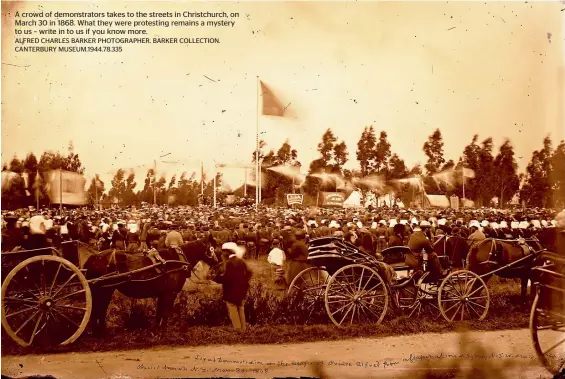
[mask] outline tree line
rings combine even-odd
[[[355,154],[359,167],[355,169],[344,169],[350,154],[344,141],[340,141],[331,129],[326,130],[317,146],[319,157],[310,162],[305,181],[301,184],[286,175],[268,169],[274,166],[302,167],[297,151],[286,140],[278,150],[266,150],[267,144],[261,140],[259,146],[259,156],[262,167],[262,199],[265,204],[284,204],[287,193],[302,192],[310,203],[314,203],[318,191],[351,190],[351,186],[343,188],[342,183],[324,181],[312,174],[326,173],[344,179],[344,183],[354,183],[364,194],[372,187],[355,179],[375,177],[383,184],[377,192],[384,193],[393,192],[406,204],[411,204],[420,193],[412,184],[397,180],[413,177],[420,177],[425,191],[430,194],[454,195],[475,201],[477,206],[489,206],[494,197],[498,198],[499,206],[505,206],[516,196],[529,206],[548,207],[565,205],[565,142],[561,141],[555,148],[549,136],[545,137],[539,150],[534,151],[524,173],[519,173],[512,142],[507,139],[496,149],[491,137],[481,138],[475,135],[456,160],[446,160],[444,153],[444,143],[441,131],[437,128],[427,139],[421,147],[427,158],[423,168],[419,163],[409,168],[400,156],[392,150],[386,131],[378,131],[372,125],[364,128],[357,145]],[[97,175],[91,180],[86,191],[90,204],[105,203],[117,203],[127,206],[143,202],[176,205],[197,205],[201,194],[210,202],[213,195],[213,178],[201,178],[195,173],[184,172],[178,178],[174,176],[168,180],[164,177],[156,178],[153,169],[149,169],[143,179],[143,187],[136,191],[137,181],[134,173],[120,169],[114,175],[107,188]],[[38,160],[32,152],[22,160],[16,156],[2,169],[20,174],[27,173],[28,183],[27,189],[22,176],[15,177],[10,187],[3,189],[2,198],[5,208],[17,208],[35,204],[49,205],[49,199],[45,191],[45,171],[62,169],[83,174],[85,170],[71,142],[66,155],[56,152],[45,151]],[[242,186],[230,192],[241,197],[246,192],[249,197],[254,197],[255,189]],[[222,189],[222,173],[216,173],[216,186]],[[228,194],[224,191],[218,191],[217,199],[222,202]],[[474,172],[474,177],[465,178],[465,169]],[[257,151],[253,151],[251,162],[255,162]]]

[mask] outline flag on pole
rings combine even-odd
[[[462,170],[463,176],[467,178],[475,178],[475,174],[474,170],[467,168],[463,167]]]
[[[265,115],[284,117],[285,108],[281,102],[273,93],[266,84],[262,81],[260,81],[261,88],[262,106],[262,114]]]
[[[103,189],[103,183],[99,180],[98,175],[96,175],[95,180],[95,185],[97,189]]]

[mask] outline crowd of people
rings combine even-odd
[[[100,251],[111,248],[135,252],[178,247],[187,242],[212,236],[224,254],[226,264],[224,272],[215,279],[224,286],[224,297],[233,326],[245,331],[245,318],[243,304],[251,273],[243,260],[268,256],[268,261],[277,268],[277,282],[288,285],[308,264],[308,245],[310,240],[326,236],[337,236],[355,245],[362,251],[382,261],[381,251],[388,247],[407,246],[413,254],[406,257],[406,265],[418,266],[421,253],[428,253],[432,275],[441,275],[441,266],[432,247],[433,242],[443,235],[460,236],[471,244],[489,237],[504,239],[530,238],[552,230],[557,252],[565,255],[565,210],[560,212],[548,209],[524,209],[517,211],[488,208],[455,210],[367,209],[282,208],[243,206],[215,208],[207,206],[193,207],[145,207],[139,208],[97,210],[85,208],[71,209],[26,209],[13,212],[2,212],[2,251],[32,250],[50,247],[59,248],[64,241],[77,240],[91,245]]]
[[[326,236],[339,236],[354,244],[364,251],[377,257],[382,249],[393,246],[409,246],[421,250],[423,239],[433,241],[440,235],[458,235],[470,241],[491,237],[505,239],[528,238],[545,229],[556,228],[563,229],[564,213],[548,209],[524,209],[517,211],[490,208],[453,210],[374,209],[274,208],[260,207],[257,211],[254,206],[213,208],[208,206],[192,207],[146,207],[138,208],[96,210],[84,208],[74,209],[27,209],[14,212],[2,212],[2,251],[39,249],[49,246],[58,248],[64,240],[79,240],[102,250],[113,248],[130,251],[146,250],[150,247],[161,249],[175,246],[211,235],[220,244],[232,242],[246,249],[245,259],[252,259],[264,256],[274,249],[284,252],[287,259],[298,262],[294,271],[299,269],[308,258],[307,244],[310,239]]]

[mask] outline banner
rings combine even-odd
[[[60,203],[70,205],[83,205],[87,204],[87,198],[85,190],[86,181],[82,175],[77,173],[59,170],[56,170],[47,172],[46,179],[46,187],[52,204],[58,204]],[[62,185],[62,196],[61,193],[61,183]]]
[[[236,203],[236,199],[235,195],[231,194],[226,196],[226,204],[228,205],[232,205]]]
[[[454,195],[450,197],[450,204],[451,208],[455,210],[459,210],[459,198],[456,196]]]
[[[288,205],[293,205],[297,204],[299,205],[303,204],[303,195],[301,194],[287,194],[287,201]]]
[[[319,192],[319,207],[342,207],[345,200],[344,193],[338,192]]]

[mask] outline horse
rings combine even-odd
[[[545,249],[536,238],[529,239],[509,240],[504,240],[492,238],[488,238],[478,242],[477,244],[471,247],[468,253],[467,269],[481,276],[485,275],[482,279],[486,282],[494,275],[504,278],[519,278],[521,282],[521,297],[524,303],[527,303],[527,288],[528,282],[532,277],[532,268],[544,264],[540,254],[535,254]],[[531,259],[524,259],[524,262],[513,266],[505,267],[527,256]],[[500,270],[491,274],[490,273],[496,270]]]
[[[466,239],[458,235],[440,235],[433,244],[433,248],[438,257],[445,256],[449,257],[450,264],[454,268],[461,268],[465,267],[465,263],[468,251],[468,245]]]
[[[198,240],[185,243],[178,248],[170,248],[147,254],[113,250],[107,250],[93,254],[87,258],[83,266],[86,278],[90,282],[93,306],[91,317],[94,335],[104,335],[106,330],[106,318],[107,310],[113,294],[116,289],[125,296],[133,298],[158,298],[155,326],[161,328],[165,326],[167,318],[171,311],[176,298],[184,286],[186,279],[190,277],[193,267],[201,261],[212,267],[218,265],[219,260],[216,253],[217,243],[212,236]],[[133,271],[151,266],[155,267],[137,272]]]

